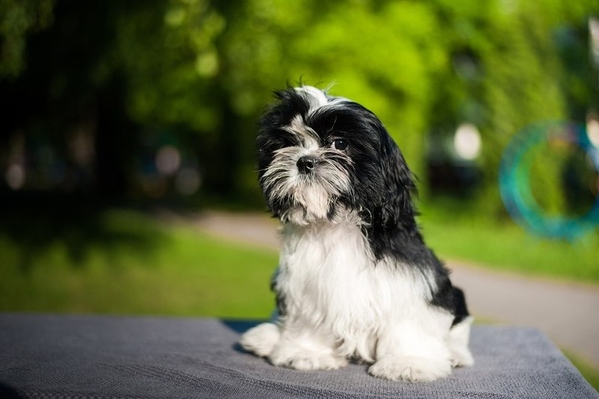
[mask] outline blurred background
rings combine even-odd
[[[267,318],[274,305],[267,281],[277,263],[275,221],[268,219],[256,179],[254,143],[257,119],[275,91],[297,82],[330,88],[331,94],[354,99],[377,114],[394,137],[418,178],[420,218],[428,244],[452,265],[473,264],[484,270],[498,270],[599,291],[599,234],[596,228],[573,240],[556,240],[534,235],[512,221],[499,193],[499,168],[505,148],[518,133],[532,124],[550,121],[570,121],[584,127],[592,145],[599,146],[599,3],[595,0],[486,0],[373,1],[195,0],[0,0],[0,311],[145,314]],[[529,158],[531,194],[547,215],[585,216],[597,200],[599,181],[593,160],[577,146],[557,140],[538,148]],[[578,365],[597,377],[599,363],[583,366]],[[482,319],[494,323],[493,315],[481,313]]]

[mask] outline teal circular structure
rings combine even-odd
[[[499,184],[502,199],[507,210],[514,220],[526,228],[539,235],[570,240],[576,239],[593,229],[599,224],[599,195],[595,199],[594,204],[586,214],[576,217],[564,217],[549,215],[542,209],[533,196],[530,183],[530,164],[526,163],[525,155],[535,147],[549,141],[563,141],[580,148],[586,153],[599,174],[599,149],[591,143],[584,127],[577,124],[566,122],[548,122],[529,126],[518,133],[507,146],[502,157],[499,174]]]

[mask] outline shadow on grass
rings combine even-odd
[[[124,251],[131,251],[144,257],[150,257],[159,244],[167,242],[167,236],[159,227],[158,223],[134,209],[119,207],[98,201],[90,197],[41,194],[21,194],[5,197],[0,200],[0,245],[8,245],[21,272],[28,273],[50,249],[60,245],[66,251],[68,263],[75,267],[84,267],[91,250],[100,250],[111,258],[117,259],[117,253]]]

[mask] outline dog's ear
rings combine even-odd
[[[409,229],[415,226],[415,210],[412,198],[416,193],[415,179],[398,147],[385,130],[381,135],[381,168],[383,185],[379,199],[379,215],[382,226],[386,229],[392,229],[402,226]]]

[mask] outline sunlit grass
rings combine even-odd
[[[208,237],[188,228],[168,226],[157,222],[150,218],[133,212],[107,211],[102,216],[101,228],[107,233],[135,236],[137,241],[133,244],[126,240],[106,246],[104,242],[87,243],[83,254],[73,258],[71,246],[62,239],[52,241],[31,257],[26,247],[21,246],[6,235],[0,235],[0,311],[178,315],[258,318],[267,318],[274,307],[274,301],[268,288],[269,280],[277,261],[276,253],[252,248]]]
[[[509,221],[500,223],[476,219],[474,215],[455,217],[440,216],[433,211],[427,209],[419,219],[427,243],[441,257],[472,262],[491,268],[511,271],[534,276],[550,277],[559,279],[583,281],[593,283],[599,283],[599,234],[595,232],[572,242],[538,237],[529,233],[519,226]]]

